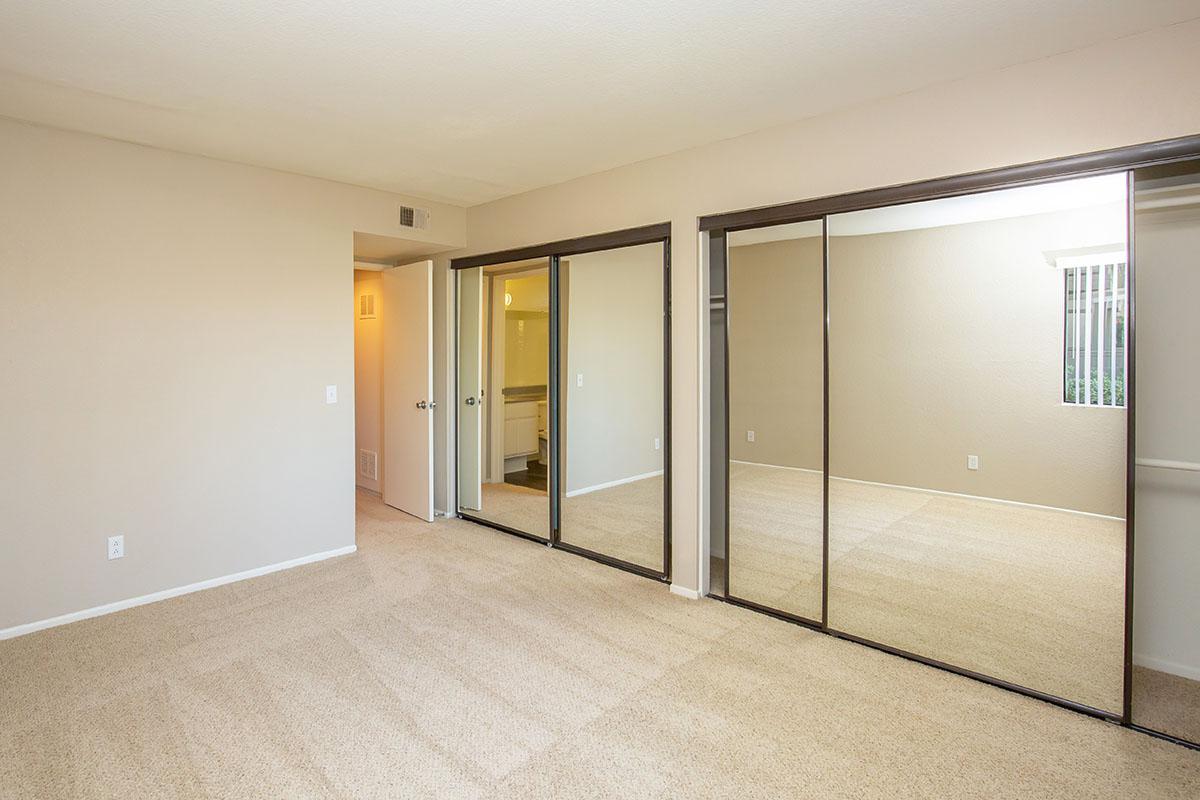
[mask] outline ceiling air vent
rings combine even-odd
[[[427,229],[429,224],[430,214],[427,210],[406,206],[400,206],[399,211],[399,216],[400,226],[406,228],[421,230]]]

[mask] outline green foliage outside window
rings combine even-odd
[[[1093,369],[1087,381],[1087,390],[1088,394],[1086,400],[1077,399],[1078,383],[1076,379],[1074,363],[1067,363],[1065,374],[1065,402],[1096,405],[1112,405],[1124,408],[1125,403],[1124,386],[1124,375],[1118,375],[1115,379],[1109,374],[1104,375],[1102,387],[1097,370]]]

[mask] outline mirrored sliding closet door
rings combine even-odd
[[[458,290],[458,501],[460,514],[546,541],[550,536],[548,399],[550,340],[549,258],[457,270]]]
[[[559,533],[561,544],[656,573],[665,573],[665,429],[664,396],[666,388],[664,333],[664,292],[666,247],[663,241],[560,257],[558,265],[558,341],[560,357],[559,415],[562,463]]]
[[[1117,173],[829,216],[829,628],[893,648],[1119,716],[1123,707],[1125,608],[1128,347],[1127,173]]]
[[[728,236],[727,264],[729,464],[728,483],[728,595],[741,601],[809,621],[821,620],[823,567],[824,369],[823,354],[824,302],[823,222],[819,220],[731,232]]]

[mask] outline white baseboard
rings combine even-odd
[[[1200,681],[1200,666],[1186,665],[1155,657],[1134,653],[1134,661],[1135,665],[1174,675],[1196,681]]]
[[[674,583],[670,584],[670,592],[685,598],[696,600],[700,599],[701,596],[699,591],[687,588]]]
[[[1055,511],[1123,522],[1124,518],[1079,510],[1036,504],[1020,501],[918,487],[855,479],[831,475],[829,480],[919,492],[968,499],[986,501],[1041,510]],[[820,474],[820,470],[769,464],[730,459],[732,463],[775,469],[789,470]]]
[[[734,459],[730,459],[731,463],[770,468],[804,472],[816,474],[820,474],[822,470],[797,467],[756,462]]]
[[[75,622],[175,597],[288,569],[352,553],[357,549],[356,544],[341,548],[313,554],[294,559],[156,592],[94,607],[38,621],[23,624],[0,630],[0,641]]]
[[[1060,512],[1115,521],[1124,522],[1124,518],[1080,510],[1042,505],[1019,501],[918,487],[891,484],[840,477],[831,475],[830,480],[866,485],[920,492],[938,495],[991,502],[1034,509]]]
[[[573,497],[641,480],[663,475],[664,470],[659,470],[641,474],[608,482],[566,492],[565,497]]]

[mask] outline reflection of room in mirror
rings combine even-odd
[[[1127,217],[1125,175],[1113,175],[830,216],[829,254],[829,366],[830,394],[829,625],[840,630],[1106,711],[1121,712],[1123,692],[1126,418],[1121,385],[1125,368],[1123,280]],[[1098,402],[1070,402],[1066,386],[1091,384]],[[1084,345],[1065,354],[1064,331]]]
[[[822,222],[811,221],[736,232],[729,235],[727,306],[728,310],[729,416],[729,593],[737,598],[813,621],[820,620],[822,600],[823,343],[824,336]]]
[[[550,459],[548,441],[549,288],[548,259],[544,258],[459,271],[459,506],[468,515],[543,538],[549,537],[550,528],[547,478]]]
[[[1125,544],[1126,200],[1123,174],[838,215],[829,217],[829,553],[822,550],[824,266],[820,220],[729,233],[728,262],[730,596],[807,619],[821,620],[822,557],[828,557],[828,623],[831,628],[1107,711],[1122,709]]]
[[[658,572],[664,571],[664,388],[663,311],[664,245],[656,243],[578,254],[561,260],[559,269],[562,430],[563,482],[560,533],[562,542]]]

